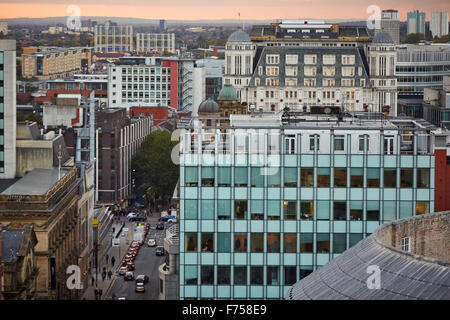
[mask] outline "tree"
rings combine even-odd
[[[143,193],[150,188],[155,197],[168,196],[172,195],[177,182],[179,178],[179,172],[178,165],[173,163],[171,156],[172,150],[179,143],[176,141],[171,141],[171,133],[160,130],[156,130],[146,137],[143,142],[141,148],[132,159],[132,166],[134,174],[136,193]]]
[[[425,40],[425,38],[424,34],[420,33],[414,33],[412,34],[408,34],[406,38],[405,42],[409,44],[414,44],[418,43],[422,40]]]
[[[40,126],[42,126],[43,122],[42,123],[42,118],[37,114],[33,112],[34,113],[30,113],[25,117],[25,121],[26,120],[30,121],[35,122]]]
[[[163,56],[172,56],[172,53],[166,50],[163,51]]]

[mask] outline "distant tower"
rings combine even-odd
[[[400,40],[399,31],[400,23],[399,18],[399,14],[397,10],[389,9],[387,10],[383,10],[381,14],[380,27],[380,29],[376,29],[375,31],[375,35],[379,33],[384,32],[388,33],[391,37],[395,44],[398,44]]]
[[[238,30],[231,34],[226,44],[225,51],[225,66],[224,85],[230,84],[237,90],[238,97],[241,102],[247,102],[246,90],[245,89],[249,83],[253,73],[253,61],[256,51],[256,45],[253,44],[248,34],[240,30]]]
[[[166,20],[162,20],[164,19],[160,20],[159,25],[159,31],[161,32],[165,32],[167,31]]]
[[[390,35],[385,32],[383,32],[376,35],[368,48],[371,85],[373,89],[371,98],[372,110],[370,111],[378,112],[382,112],[384,107],[388,106],[390,115],[396,115],[397,97],[397,89],[395,72],[396,64],[396,47]]]

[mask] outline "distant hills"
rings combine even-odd
[[[243,25],[266,24],[275,22],[277,20],[242,20],[240,21],[236,19],[223,19],[221,20],[165,20],[168,26],[186,25],[205,26],[212,26]],[[9,22],[7,23],[12,26],[17,25],[46,25],[53,26],[57,24],[66,24],[67,17],[48,17],[46,18],[24,18],[0,19],[0,20]],[[110,20],[119,24],[144,25],[150,25],[159,26],[159,19],[125,18],[127,17],[81,17],[82,22],[83,21],[91,20],[99,23],[103,23],[108,20]],[[367,21],[356,21],[340,19],[327,19],[326,22],[331,23],[339,23],[343,25],[364,25]]]

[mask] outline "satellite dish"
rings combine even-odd
[[[330,114],[331,113],[331,109],[328,107],[327,106],[324,110],[324,111],[326,114]]]

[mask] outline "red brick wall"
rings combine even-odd
[[[170,101],[170,106],[173,108],[178,109],[178,61],[168,60],[163,60],[161,64],[165,67],[170,67],[170,77],[171,75],[170,92],[171,96]]]
[[[131,118],[140,118],[140,113],[144,114],[144,117],[147,117],[147,112],[149,118],[152,113],[153,115],[154,125],[157,125],[168,118],[168,108],[166,107],[130,107],[129,112],[130,119]],[[134,116],[133,114],[134,111]]]
[[[436,212],[450,210],[450,165],[447,165],[447,159],[446,150],[435,150],[435,198],[434,211]]]

